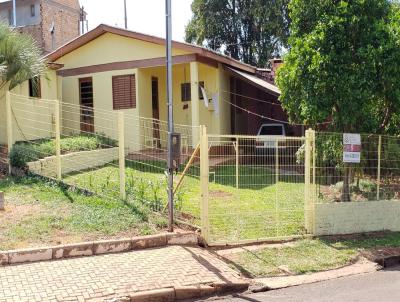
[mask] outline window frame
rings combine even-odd
[[[36,6],[35,4],[31,4],[30,9],[31,17],[35,17],[36,15]]]
[[[186,83],[181,83],[181,102],[190,102],[191,100],[191,82],[184,82]],[[199,81],[198,84],[198,90],[199,100],[203,100],[204,99],[203,96],[201,89],[201,88],[205,88],[205,82],[203,81]],[[186,95],[187,93],[189,95]],[[185,97],[186,96],[186,99]]]
[[[181,83],[181,101],[184,102],[190,102],[191,100],[191,83],[189,82],[184,82],[186,83]]]
[[[41,98],[41,80],[40,76],[36,76],[36,77],[29,79],[28,84],[28,91],[29,97],[34,98]],[[37,81],[35,84],[34,81]],[[33,86],[37,85],[36,86],[36,87]]]
[[[135,109],[137,108],[136,91],[136,74],[125,74],[121,75],[116,75],[112,76],[112,102],[113,110],[118,110]],[[122,78],[129,78],[130,84],[129,92],[131,97],[131,99],[127,100],[116,100],[116,96],[115,89],[116,81]],[[125,102],[122,104],[116,104],[116,102],[118,103]],[[123,104],[127,104],[128,105],[123,105]]]

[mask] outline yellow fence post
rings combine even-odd
[[[239,139],[236,135],[235,149],[236,157],[236,188],[239,188]]]
[[[378,160],[377,177],[377,199],[379,202],[380,198],[380,191],[381,173],[381,157],[382,141],[382,137],[383,136],[379,135],[378,148]]]
[[[122,200],[126,200],[126,186],[125,165],[125,149],[124,120],[124,113],[122,112],[118,112],[118,135],[119,157],[119,170],[120,192],[120,197]]]
[[[60,104],[59,100],[55,100],[55,106],[54,110],[55,120],[55,138],[56,158],[56,170],[57,180],[61,180],[62,179],[61,154],[61,138],[60,111]]]
[[[209,243],[209,208],[209,155],[208,142],[207,131],[205,126],[200,126],[200,178],[201,200],[201,229],[204,240]]]
[[[6,105],[7,125],[7,136],[8,152],[8,156],[10,156],[11,151],[13,143],[13,138],[12,119],[11,99],[11,97],[10,93],[8,90],[6,93]],[[11,176],[12,169],[10,159],[9,160],[9,173]]]
[[[305,225],[307,232],[311,232],[310,209],[310,198],[311,194],[310,190],[311,170],[311,138],[312,132],[311,134],[312,129],[308,129],[305,133],[305,194],[304,198],[305,198],[304,202],[305,208]]]

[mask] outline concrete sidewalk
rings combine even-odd
[[[243,279],[225,263],[206,250],[194,247],[171,246],[162,248],[142,250],[124,253],[51,261],[0,267],[0,302],[11,301],[81,301],[101,300],[107,298],[125,296],[138,292],[171,287],[180,287],[205,284],[220,284],[243,283]]]

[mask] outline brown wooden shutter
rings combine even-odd
[[[136,90],[135,75],[123,75],[119,76],[112,76],[113,102],[113,110],[136,108]]]

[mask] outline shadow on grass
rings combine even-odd
[[[243,189],[260,190],[276,185],[277,181],[286,183],[299,184],[304,183],[304,176],[296,171],[278,171],[278,178],[273,166],[262,166],[240,165],[238,171],[238,176],[239,188]],[[230,165],[228,166],[216,166],[214,169],[210,170],[210,180],[218,184],[236,188],[236,165]],[[213,180],[214,175],[215,177],[214,181]]]
[[[376,232],[374,233],[361,234],[351,235],[335,236],[325,237],[320,237],[319,240],[328,246],[338,250],[346,250],[350,249],[355,250],[371,249],[390,247],[400,247],[400,233],[396,232]]]
[[[81,188],[37,175],[30,174],[24,177],[12,176],[2,180],[0,180],[0,190],[7,190],[16,185],[25,186],[32,186],[36,185],[41,186],[45,186],[49,189],[57,190],[63,194],[70,203],[76,203],[79,199],[86,204],[96,204],[102,206],[125,206],[130,209],[131,213],[146,223],[149,220],[150,210],[138,202],[126,201],[108,196],[102,196]]]

